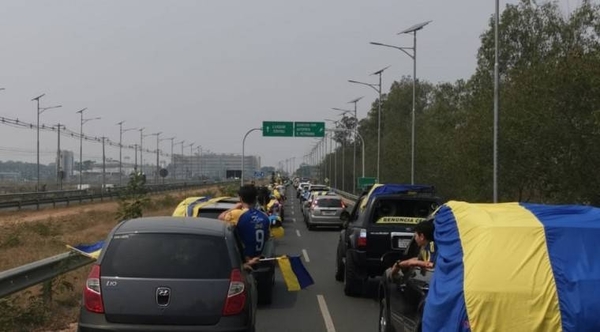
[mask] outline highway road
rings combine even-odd
[[[285,205],[285,237],[277,240],[277,254],[302,255],[305,266],[314,279],[315,284],[300,292],[288,292],[278,270],[276,272],[276,283],[273,296],[273,303],[268,306],[260,306],[257,315],[257,332],[264,332],[330,332],[377,331],[378,321],[378,303],[376,299],[378,280],[373,280],[368,284],[364,298],[353,298],[345,296],[343,292],[343,284],[334,280],[336,247],[339,234],[339,229],[318,229],[314,231],[308,231],[303,221],[299,202],[296,197],[292,187],[290,187]]]

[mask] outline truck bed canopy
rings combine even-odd
[[[438,247],[438,256],[423,315],[423,331],[600,331],[600,233],[600,208],[567,205],[559,206],[517,203],[487,204],[472,204],[450,200],[435,213],[435,228],[434,239]]]

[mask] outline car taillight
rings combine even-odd
[[[243,280],[241,271],[238,269],[233,269],[231,273],[230,279],[230,283],[227,298],[223,310],[223,315],[235,315],[240,313],[244,309],[246,301],[246,297],[245,284]]]
[[[100,265],[94,265],[91,270],[87,278],[83,294],[85,307],[88,311],[98,313],[104,313],[103,301],[102,300],[100,284]]]
[[[360,247],[366,247],[367,245],[367,233],[365,229],[361,229],[357,241],[357,246]]]
[[[342,209],[345,209],[346,207],[345,203],[342,201],[341,200],[341,205]]]
[[[316,206],[317,208],[317,200],[314,200],[312,203],[311,208],[313,211]]]

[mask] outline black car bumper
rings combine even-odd
[[[390,266],[383,266],[381,259],[381,256],[375,257],[369,256],[368,257],[366,251],[350,250],[351,256],[354,261],[359,273],[364,277],[374,277],[381,276],[384,272]]]

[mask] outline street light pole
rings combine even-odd
[[[380,165],[381,143],[381,119],[382,97],[382,72],[389,68],[390,66],[384,68],[371,74],[372,75],[379,75],[379,83],[375,84],[367,83],[353,80],[349,80],[348,82],[367,86],[375,90],[379,94],[378,103],[378,118],[377,141],[377,161],[376,174],[377,182],[381,181],[380,180]]]
[[[62,189],[61,162],[61,158],[60,137],[60,133],[61,127],[65,127],[59,123],[57,125],[57,160],[56,164],[57,178],[57,186],[58,186],[61,191]]]
[[[105,141],[106,137],[103,136],[102,139],[102,192],[106,191],[106,175],[105,177],[106,171],[106,167],[105,160],[106,162],[105,153]]]
[[[355,137],[354,142],[354,153],[353,172],[353,187],[352,192],[356,191],[356,137],[358,134],[357,125],[358,127],[357,108],[357,102],[363,98],[364,97],[359,97],[347,103],[353,103],[354,105],[354,116],[355,120],[354,127],[354,133]],[[364,169],[363,172],[364,174]]]
[[[185,178],[185,175],[183,174],[184,166],[184,148],[185,140],[181,140],[183,141],[177,143],[177,144],[181,144],[181,164],[182,176],[182,180],[186,179]]]
[[[122,123],[123,125],[124,121],[122,121],[117,124],[120,126],[119,153],[119,184],[121,187],[122,183],[122,149],[123,145],[122,142],[123,134],[129,131],[133,130],[137,130],[137,128],[131,128],[123,129],[122,127]],[[137,144],[135,147],[135,167],[133,168],[137,168]]]
[[[364,138],[358,133],[356,133],[357,137],[360,138],[362,146],[362,173],[361,177],[365,177],[365,171],[364,173],[365,167],[365,145]],[[345,129],[328,129],[328,131],[336,132],[345,131],[349,131],[348,129],[344,130]]]
[[[253,128],[249,130],[248,130],[244,136],[243,138],[242,147],[242,151],[241,168],[241,172],[240,181],[242,187],[244,184],[244,180],[245,160],[245,142],[247,137],[251,132],[256,131],[262,131],[262,128]]]
[[[171,162],[172,164],[174,159],[173,156],[173,148],[175,136],[168,138],[160,139],[160,142],[168,140],[171,140]]]
[[[121,121],[116,124],[119,126],[119,186],[123,185],[122,184],[122,143],[123,129],[123,125],[124,121]]]
[[[417,31],[424,29],[422,28],[433,21],[427,21],[415,25],[409,28],[398,33],[399,34],[413,34],[413,47],[401,47],[375,42],[371,42],[372,45],[388,47],[397,49],[401,51],[413,59],[413,93],[412,108],[411,141],[411,184],[414,184],[415,166],[415,116],[416,94],[416,79],[417,70],[416,72],[417,60]],[[412,51],[412,54],[406,51],[408,50]]]
[[[143,175],[144,174],[143,163],[143,136],[144,138],[143,132],[145,128],[146,127],[143,127],[139,129],[140,135],[140,171]]]
[[[80,151],[79,174],[79,188],[81,191],[82,187],[82,149],[83,133],[83,129],[82,131],[84,121],[83,116],[83,112],[88,108],[84,108],[76,112],[80,114]]]
[[[159,180],[159,173],[160,169],[159,160],[159,147],[160,139],[159,137],[162,132],[158,132],[156,133],[150,134],[156,136],[156,164],[155,179],[155,183],[158,184]]]
[[[46,94],[42,94],[32,99],[31,101],[36,101],[37,109],[37,113],[36,111],[37,117],[37,139],[36,143],[37,149],[37,178],[36,191],[40,191],[40,152],[39,154],[40,146],[40,133],[39,128],[40,130],[39,122],[40,114],[44,112],[46,110],[63,107],[61,105],[49,107],[41,108],[40,105],[40,98],[42,98]]]
[[[193,142],[189,145],[190,149],[190,177],[193,181],[193,154],[193,146],[196,144]]]
[[[495,18],[494,22],[495,28],[495,52],[494,75],[494,115],[493,148],[493,202],[498,203],[498,184],[497,180],[498,174],[498,135],[499,127],[498,129],[499,113],[499,0],[495,0]]]

